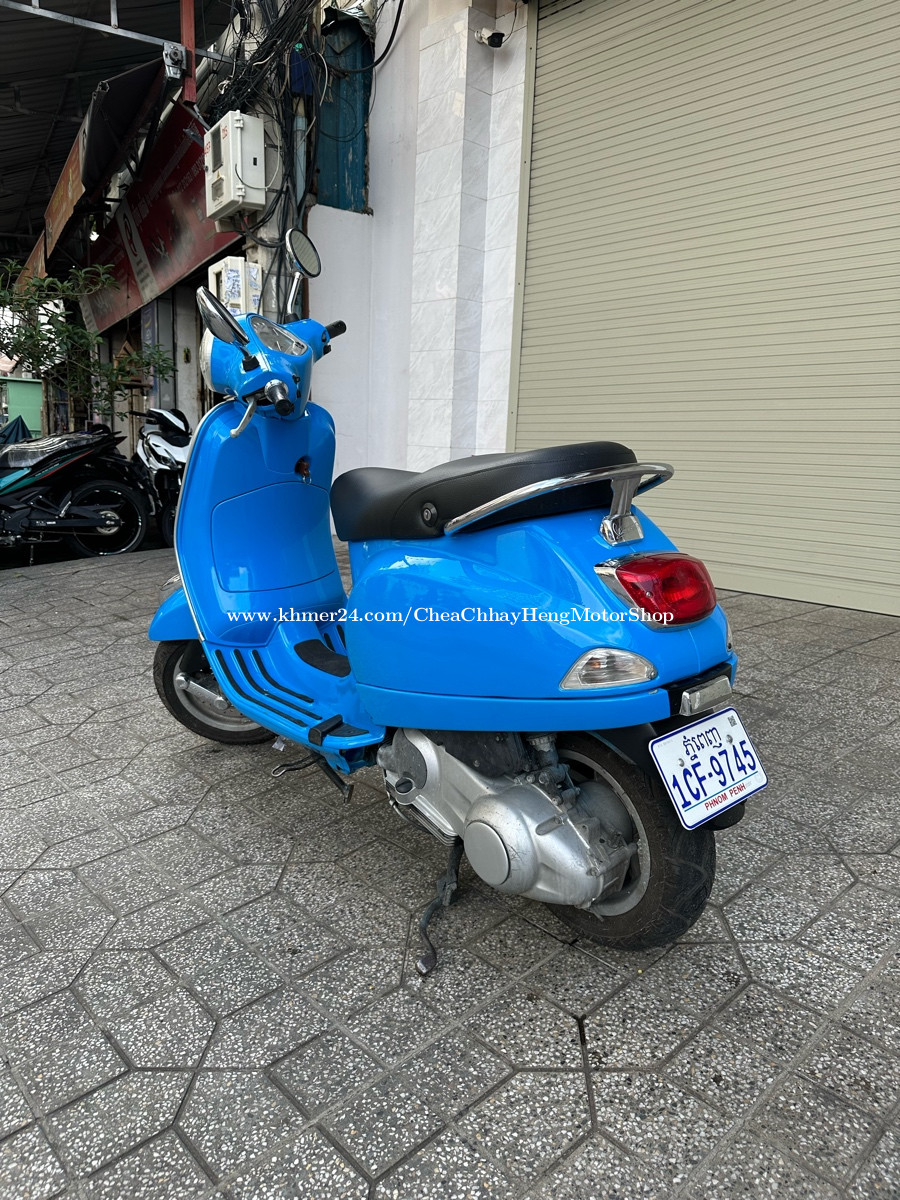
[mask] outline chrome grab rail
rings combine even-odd
[[[631,503],[636,493],[646,491],[668,480],[674,473],[674,468],[667,464],[634,463],[611,467],[597,468],[568,475],[554,477],[525,486],[504,494],[448,521],[444,527],[444,533],[452,535],[477,522],[520,503],[556,491],[594,482],[607,481],[612,484],[612,503],[609,515],[604,521],[601,530],[608,541],[617,542],[633,539],[628,537],[637,521],[631,513]],[[640,481],[646,476],[652,476],[645,485]]]

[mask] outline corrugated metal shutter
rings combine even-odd
[[[518,448],[607,436],[631,444],[642,458],[673,462],[677,477],[648,499],[647,509],[683,548],[704,556],[721,586],[888,612],[900,612],[900,334],[897,281],[900,264],[900,10],[894,0],[765,0],[724,4],[719,0],[554,0],[540,5],[518,386],[512,438]]]

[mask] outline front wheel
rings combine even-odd
[[[588,786],[583,794],[595,793],[608,821],[611,814],[615,825],[635,847],[621,889],[603,897],[587,909],[562,906],[553,909],[578,934],[601,945],[628,950],[641,950],[669,944],[687,931],[699,917],[711,891],[715,870],[715,843],[713,831],[705,827],[689,831],[682,827],[661,782],[618,757],[614,752],[589,735],[559,736],[557,747],[560,761],[567,765],[574,783]]]
[[[167,547],[173,547],[175,526],[176,508],[175,502],[165,502],[157,518],[161,538]]]
[[[119,526],[110,528],[78,530],[66,536],[66,543],[75,554],[81,557],[91,557],[124,554],[136,550],[144,540],[148,523],[148,509],[143,497],[129,487],[116,481],[101,479],[84,483],[73,490],[70,507],[97,506],[103,513],[112,513],[119,518]]]
[[[224,709],[212,699],[221,700],[220,688],[197,641],[166,641],[158,645],[154,660],[154,682],[162,703],[173,717],[190,730],[210,740],[233,745],[257,744],[272,740],[276,735],[243,715],[230,704]],[[175,679],[182,673],[207,693],[208,697],[199,691],[190,691],[179,687]]]

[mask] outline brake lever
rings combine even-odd
[[[238,426],[230,431],[230,436],[234,438],[240,435],[246,428],[253,416],[256,410],[257,402],[254,395],[247,400],[247,409]]]

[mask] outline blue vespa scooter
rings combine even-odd
[[[282,327],[254,313],[236,319],[203,287],[197,300],[206,327],[200,362],[209,387],[229,397],[206,414],[194,436],[178,509],[176,547],[179,571],[148,632],[156,642],[155,681],[164,706],[186,727],[220,742],[252,744],[278,735],[308,752],[297,766],[319,764],[344,792],[354,771],[378,763],[394,810],[448,845],[449,866],[421,923],[423,974],[435,965],[427,922],[453,896],[463,851],[476,874],[500,892],[548,902],[579,934],[608,946],[641,949],[670,942],[697,920],[711,889],[715,863],[714,833],[740,820],[745,800],[767,784],[765,772],[730,699],[736,663],[728,626],[703,563],[677,549],[632,501],[673,474],[668,465],[639,462],[623,444],[597,442],[459,459],[419,473],[383,468],[353,469],[332,482],[335,441],[332,417],[310,400],[312,366],[346,327],[296,319]],[[306,236],[292,230],[287,242],[297,270],[289,310],[302,277],[319,274],[319,257]],[[348,598],[340,581],[328,516],[348,546],[354,586]]]

